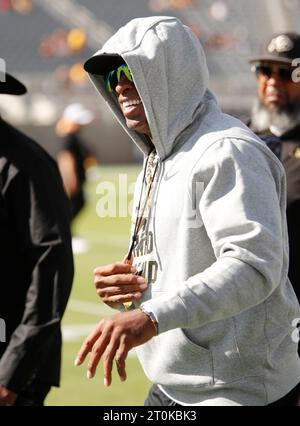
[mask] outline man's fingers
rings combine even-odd
[[[81,365],[84,361],[88,353],[91,352],[96,341],[101,335],[102,325],[102,320],[97,327],[86,339],[82,345],[79,351],[75,360],[74,365],[77,366]]]
[[[117,339],[114,343],[111,339],[109,346],[107,346],[103,359],[104,379],[104,385],[109,387],[112,381],[112,372],[113,362],[118,346],[118,341]]]
[[[137,269],[130,264],[129,264],[118,262],[115,263],[95,268],[94,273],[95,274],[103,275],[104,276],[108,276],[118,274],[128,274],[132,272],[134,273]]]
[[[87,355],[91,350],[93,345],[91,343],[89,340],[86,340],[81,347],[78,353],[74,363],[75,366],[80,366],[84,361]]]
[[[107,276],[100,275],[95,273],[94,278],[94,283],[97,289],[98,288],[105,288],[115,286],[137,285],[141,285],[146,283],[146,280],[144,278],[137,275],[129,274],[118,274]]]
[[[90,359],[88,365],[87,374],[87,378],[89,379],[93,378],[96,372],[97,367],[103,354],[105,350],[105,348],[104,341],[100,339],[100,341],[97,341],[93,347]]]
[[[131,293],[132,294],[137,292],[141,292],[147,289],[147,284],[138,284],[136,285],[135,285],[113,286],[104,288],[99,288],[96,290],[98,295],[102,298],[106,296],[107,297],[113,296],[124,295]]]
[[[128,353],[128,349],[125,343],[121,343],[116,353],[115,357],[117,369],[121,381],[125,381],[127,377],[126,370],[126,360]]]
[[[121,295],[109,296],[110,297],[105,296],[101,298],[104,303],[114,303],[121,304],[127,302],[131,302],[137,300],[138,300],[141,298],[142,294],[141,292],[138,292],[134,293],[129,293],[125,295]]]

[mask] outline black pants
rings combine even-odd
[[[52,386],[47,383],[36,383],[34,382],[20,392],[17,398],[15,406],[42,406],[44,405],[44,401]]]
[[[159,389],[157,385],[153,385],[150,389],[147,399],[145,401],[144,406],[181,406],[178,404],[169,398]],[[285,396],[279,400],[267,406],[271,407],[277,407],[300,406],[300,382],[294,389]]]

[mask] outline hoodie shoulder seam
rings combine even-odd
[[[218,143],[220,143],[226,140],[233,141],[233,140],[237,140],[245,143],[250,144],[252,143],[252,139],[251,141],[245,138],[241,137],[236,137],[224,136],[222,137],[217,139],[207,146],[203,152],[202,152],[192,168],[190,173],[189,175],[189,179],[193,174],[195,169],[202,159],[205,154],[214,146]],[[253,139],[253,143],[252,146],[255,146],[258,150],[262,152],[272,160],[278,166],[281,173],[282,175],[283,173],[283,167],[279,160],[273,155],[271,151],[269,153],[269,148],[265,147],[257,142]]]

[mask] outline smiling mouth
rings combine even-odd
[[[266,91],[266,95],[269,97],[283,97],[284,95],[281,91],[273,89],[270,89]]]
[[[122,105],[124,113],[127,112],[133,111],[135,108],[142,104],[142,101],[137,99],[138,100],[124,101]]]
[[[123,102],[123,107],[135,106],[140,104],[143,102],[139,99],[136,100],[126,101]]]
[[[131,113],[135,113],[136,109],[137,109],[142,105],[142,101],[140,99],[136,99],[136,100],[125,101],[122,103],[122,107],[124,115],[127,116],[133,114]],[[129,116],[128,118],[130,118]]]

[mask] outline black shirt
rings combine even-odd
[[[67,151],[71,153],[74,159],[75,163],[75,172],[77,177],[78,183],[77,193],[70,196],[72,214],[73,219],[85,205],[85,199],[83,187],[86,179],[86,174],[85,170],[84,163],[89,153],[87,149],[81,139],[79,132],[74,132],[76,133],[71,133],[64,138],[62,149]]]

